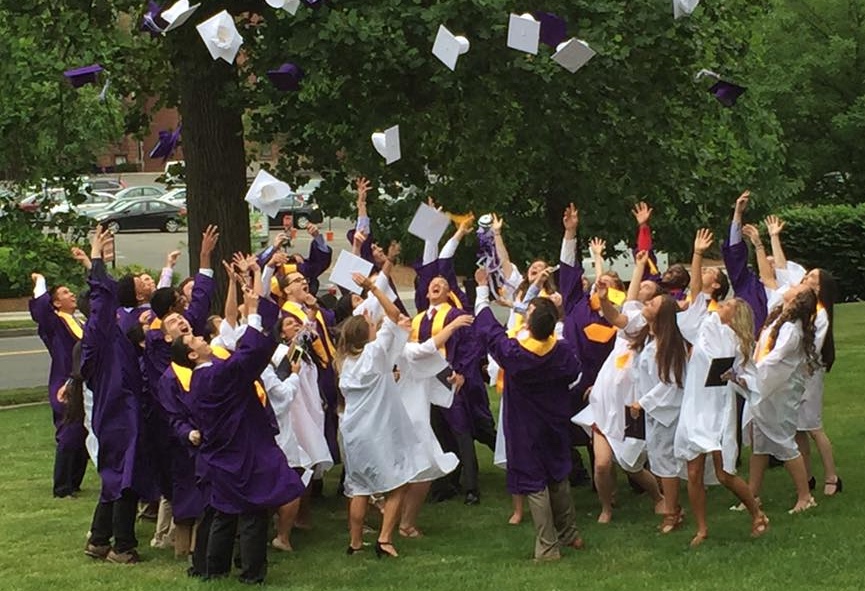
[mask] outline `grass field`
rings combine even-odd
[[[614,522],[606,526],[596,525],[597,499],[588,487],[573,492],[586,551],[566,553],[560,563],[532,564],[533,530],[528,518],[521,526],[509,526],[510,502],[504,490],[504,473],[492,467],[489,451],[481,450],[483,504],[470,508],[457,501],[425,506],[420,525],[428,536],[418,540],[396,540],[401,556],[398,560],[376,560],[371,548],[359,555],[345,556],[347,541],[344,501],[333,498],[334,478],[327,480],[326,497],[314,510],[314,530],[294,533],[295,553],[288,555],[272,552],[268,586],[301,590],[384,589],[478,590],[524,589],[533,591],[583,588],[595,590],[855,590],[864,588],[862,557],[865,544],[865,480],[862,469],[865,414],[865,305],[844,305],[838,310],[836,336],[839,353],[835,369],[828,377],[824,418],[846,490],[834,498],[823,498],[821,485],[817,491],[818,507],[804,515],[790,516],[785,513],[795,500],[792,485],[783,468],[769,471],[762,500],[772,523],[769,533],[759,540],[749,540],[749,516],[727,510],[734,500],[726,490],[715,488],[709,494],[710,539],[699,549],[688,550],[694,524],[688,519],[684,529],[667,536],[658,535],[649,500],[631,493],[621,476]],[[98,491],[98,477],[90,470],[81,496],[73,501],[51,499],[52,442],[49,407],[41,406],[0,412],[0,589],[35,591],[49,589],[100,591],[238,589],[242,586],[230,580],[207,584],[184,577],[185,565],[175,561],[170,551],[156,551],[147,546],[154,526],[148,523],[138,526],[143,564],[128,567],[92,562],[81,553]],[[823,480],[819,464],[816,471],[818,483]]]

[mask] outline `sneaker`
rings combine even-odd
[[[111,549],[106,558],[108,562],[119,564],[136,564],[141,562],[141,558],[135,549],[132,549],[127,552],[122,553],[118,553]]]
[[[95,545],[88,542],[85,547],[84,551],[85,555],[98,560],[102,560],[106,559],[111,551],[111,547],[107,545],[103,546]]]

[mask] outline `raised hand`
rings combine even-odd
[[[747,224],[742,227],[742,231],[743,235],[749,239],[754,246],[761,244],[761,240],[758,227],[751,224]]]
[[[737,199],[735,205],[735,214],[740,218],[746,209],[748,205],[750,197],[750,190],[745,190]]]
[[[498,217],[494,212],[492,215],[492,223],[491,228],[495,234],[500,234],[503,228],[504,220]]]
[[[716,240],[712,233],[708,228],[701,228],[697,231],[697,235],[694,239],[694,252],[698,254],[703,254],[712,244]]]
[[[173,269],[176,265],[178,260],[181,253],[178,249],[169,253],[168,253],[165,266]]]
[[[249,270],[248,260],[244,254],[239,252],[235,252],[232,257],[232,261],[234,265],[242,275],[246,275]]]
[[[539,287],[543,285],[549,278],[552,274],[556,268],[549,266],[547,266],[539,273],[533,283]]]
[[[785,224],[781,219],[774,215],[769,215],[765,220],[768,232],[771,237],[775,237],[780,235],[785,225]]]
[[[608,286],[606,282],[603,278],[599,278],[595,284],[595,292],[600,299],[606,299],[608,294]]]
[[[276,234],[276,235],[273,241],[273,246],[276,248],[280,248],[290,240],[289,235],[284,232],[280,232]]]
[[[597,237],[593,237],[589,244],[590,248],[593,255],[600,256],[602,257],[604,253],[606,244],[605,241]]]
[[[356,273],[352,273],[352,279],[358,286],[367,291],[371,290],[374,285],[372,280],[367,276],[354,272]]]
[[[640,202],[634,206],[632,212],[638,225],[642,226],[648,223],[649,220],[653,211],[653,210],[646,202]]]
[[[288,262],[288,256],[285,252],[281,251],[275,251],[270,258],[267,263],[268,266],[275,268],[280,268]]]
[[[257,313],[259,300],[259,294],[255,292],[255,290],[250,287],[243,285],[244,303],[247,315]]]
[[[395,240],[392,240],[388,247],[387,252],[387,258],[392,262],[398,258],[401,253],[401,243]]]
[[[550,293],[549,298],[554,304],[557,308],[561,308],[563,304],[563,300],[562,296],[559,292],[555,292],[551,294]]]
[[[428,206],[439,211],[441,211],[441,206],[437,206],[432,196],[428,196],[428,198],[427,202]]]
[[[407,316],[400,314],[397,325],[404,330],[411,332],[412,328],[412,319]]]
[[[42,274],[36,273],[31,273],[31,279],[34,283],[35,284],[40,279],[44,280],[44,276]]]
[[[478,286],[488,286],[488,273],[486,269],[482,267],[476,269],[475,274],[474,274],[476,282]]]
[[[694,252],[701,255],[711,246],[714,240],[712,232],[706,228],[698,229],[694,242]]]
[[[572,202],[570,203],[563,213],[563,226],[570,239],[576,236],[576,232],[579,222],[579,212]]]
[[[103,229],[102,225],[97,225],[96,229],[91,238],[91,252],[90,259],[98,258],[102,258],[102,252],[108,242],[114,238],[107,229]]]
[[[462,314],[453,319],[450,323],[455,329],[459,329],[464,327],[469,326],[473,323],[474,317],[470,314]]]
[[[644,266],[648,261],[648,251],[640,251],[636,253],[635,259],[636,265],[640,266]]]
[[[368,191],[371,187],[370,181],[364,177],[359,177],[356,179],[357,193],[357,205],[359,210],[366,205],[366,200]]]
[[[82,264],[86,269],[90,269],[92,265],[90,259],[84,251],[84,250],[78,247],[73,247],[70,249],[73,259],[74,259]]]
[[[211,268],[211,256],[217,244],[219,236],[217,225],[209,225],[203,233],[200,252],[200,268]]]
[[[320,234],[320,231],[317,225],[310,223],[309,223],[307,227],[307,231],[312,238],[314,238]]]

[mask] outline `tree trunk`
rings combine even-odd
[[[239,91],[236,65],[212,60],[205,46],[192,26],[185,26],[172,33],[183,31],[183,35],[178,35],[173,48],[179,92],[187,197],[190,273],[197,271],[202,233],[210,223],[218,226],[220,237],[212,262],[217,280],[217,291],[214,295],[214,311],[221,313],[226,292],[227,278],[221,268],[221,260],[229,260],[234,252],[249,252],[250,246],[249,212],[244,197],[247,188],[242,116],[244,108],[238,103]]]

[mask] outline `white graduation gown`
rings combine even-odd
[[[288,404],[287,412],[290,428],[299,446],[307,456],[309,466],[313,469],[315,478],[319,478],[334,465],[334,462],[324,432],[325,415],[324,408],[318,385],[318,371],[315,364],[303,359],[300,371],[293,382],[297,388],[292,399]]]
[[[398,394],[392,371],[394,364],[405,347],[409,334],[386,317],[374,340],[366,344],[358,356],[344,359],[338,384],[345,399],[345,408],[339,427],[344,449],[345,493],[348,497],[373,495],[391,491],[411,481],[424,471],[430,469],[430,464],[418,462],[424,455],[421,442]]]
[[[301,447],[292,427],[290,416],[290,408],[300,388],[300,379],[298,374],[292,374],[284,380],[280,380],[275,369],[283,360],[289,351],[289,346],[281,344],[277,348],[269,364],[262,373],[261,379],[274,412],[280,432],[275,437],[277,444],[283,452],[290,467],[311,470],[314,465],[310,457]]]
[[[736,439],[737,419],[736,395],[731,384],[706,388],[705,383],[713,358],[735,357],[734,368],[738,374],[747,361],[741,351],[738,340],[732,329],[721,322],[718,314],[708,311],[708,298],[701,292],[687,310],[676,316],[682,334],[692,345],[691,356],[687,365],[685,384],[679,421],[674,443],[676,456],[685,461],[693,460],[700,455],[721,451],[724,472],[735,475],[738,446]],[[707,461],[704,481],[708,484],[718,484],[712,461]]]
[[[444,453],[432,429],[430,419],[430,405],[434,404],[448,409],[453,401],[454,392],[452,388],[446,388],[435,376],[449,365],[436,348],[431,338],[422,343],[406,343],[403,353],[397,361],[400,377],[397,387],[399,396],[412,423],[414,431],[421,443],[417,450],[423,454],[417,460],[419,465],[427,464],[430,466],[416,475],[410,482],[424,482],[434,480],[455,470],[460,461],[454,453]]]
[[[780,461],[792,460],[800,455],[795,440],[798,418],[798,411],[805,385],[806,359],[802,344],[803,332],[800,323],[785,322],[780,330],[775,344],[772,350],[764,354],[772,327],[764,329],[757,344],[757,360],[755,364],[750,364],[743,376],[750,394],[743,415],[743,443],[752,447],[753,453],[774,455]]]
[[[805,387],[798,415],[797,428],[801,431],[822,430],[822,416],[825,367],[821,364],[810,376],[806,376]],[[818,306],[815,322],[815,349],[819,355],[823,347],[828,332],[829,324],[828,314],[824,308]]]
[[[88,452],[90,458],[94,466],[98,471],[98,459],[99,443],[92,427],[93,393],[85,383],[83,389],[84,419],[84,424],[87,434],[85,441],[85,446]]]
[[[674,445],[675,435],[678,423],[683,394],[683,388],[678,387],[675,383],[669,384],[660,381],[656,359],[656,340],[647,340],[645,347],[634,361],[637,400],[645,412],[646,428],[646,443],[651,472],[657,476],[664,478],[686,477],[685,463],[675,456]]]

